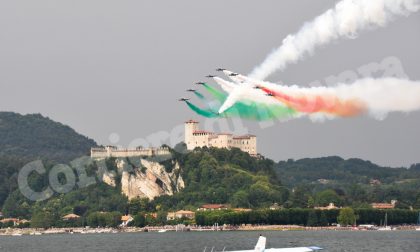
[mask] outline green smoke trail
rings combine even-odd
[[[249,101],[245,101],[241,102],[236,102],[233,106],[223,113],[226,117],[239,117],[247,119],[261,121],[273,119],[282,119],[289,118],[296,114],[296,111],[288,107],[280,105],[269,105],[261,103]]]
[[[298,113],[291,108],[282,105],[270,104],[271,105],[258,102],[250,101],[240,101],[236,103],[230,108],[223,113],[219,115],[216,111],[220,108],[214,108],[204,97],[201,93],[195,92],[197,96],[202,100],[206,102],[208,109],[202,109],[194,105],[187,101],[187,105],[195,112],[200,115],[209,118],[223,118],[238,117],[251,120],[262,121],[274,119],[286,119],[292,117]],[[206,84],[203,85],[210,94],[222,104],[228,95]]]
[[[208,92],[216,99],[221,102],[225,100],[227,96],[225,93],[221,92],[218,90],[212,87],[205,83],[204,85],[203,85]]]
[[[211,110],[207,110],[201,109],[191,103],[187,101],[186,100],[187,105],[195,112],[200,115],[209,118],[214,118],[219,116]]]
[[[203,96],[199,91],[198,93],[198,91],[194,91],[194,94],[201,100],[205,100],[204,94]]]

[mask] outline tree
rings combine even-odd
[[[328,189],[317,193],[316,197],[315,202],[318,206],[325,206],[329,204],[329,203],[333,203],[337,205],[341,205],[342,201],[341,199],[335,191],[331,189]]]
[[[337,218],[337,222],[341,225],[346,226],[350,225],[354,225],[356,221],[356,216],[353,209],[351,208],[344,208],[340,210],[339,215]]]
[[[54,224],[54,219],[52,215],[49,212],[45,211],[40,211],[32,215],[31,222],[31,227],[38,228],[49,228],[53,226]]]
[[[326,215],[325,211],[321,211],[319,219],[319,226],[325,226],[329,225],[327,216]]]
[[[237,207],[249,207],[250,205],[249,200],[249,196],[247,192],[243,190],[239,190],[241,191],[237,191],[232,197],[232,201],[231,199],[232,206]]]
[[[310,210],[312,211],[309,211],[308,215],[307,226],[311,226],[311,227],[319,225],[318,224],[318,218],[316,212],[314,210]]]
[[[133,226],[140,227],[144,227],[146,222],[145,213],[139,213],[135,215],[133,219],[133,222],[129,223],[132,224]]]

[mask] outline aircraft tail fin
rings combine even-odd
[[[263,252],[265,250],[266,244],[266,237],[262,236],[260,236],[254,250],[256,252]]]

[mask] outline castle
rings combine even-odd
[[[258,156],[257,149],[257,139],[255,135],[251,135],[235,136],[229,133],[216,133],[200,130],[198,126],[198,122],[191,120],[185,122],[185,142],[188,150],[193,150],[197,147],[209,147],[224,148],[228,149],[233,148],[238,148],[245,152],[246,152],[253,156]],[[102,159],[112,157],[119,158],[140,156],[141,157],[145,157],[169,155],[171,154],[169,148],[165,147],[155,148],[144,148],[140,147],[131,149],[119,149],[114,146],[91,148],[91,157],[97,159]]]
[[[198,122],[191,120],[185,122],[185,142],[188,150],[192,150],[198,147],[208,147],[225,148],[229,149],[234,147],[248,153],[253,156],[257,156],[257,139],[255,135],[251,135],[235,136],[231,134],[227,133],[219,133],[219,134],[211,132],[200,130],[198,126]]]

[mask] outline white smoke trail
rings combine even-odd
[[[273,73],[278,70],[284,70],[288,64],[296,62],[306,55],[312,53],[315,48],[325,45],[335,40],[342,38],[355,38],[359,32],[366,30],[384,26],[393,19],[398,16],[406,16],[419,10],[419,0],[342,0],[336,4],[334,8],[328,10],[323,14],[314,19],[312,22],[307,23],[295,34],[288,35],[283,41],[282,45],[267,56],[263,63],[258,66],[250,73],[250,77],[263,80]]]

